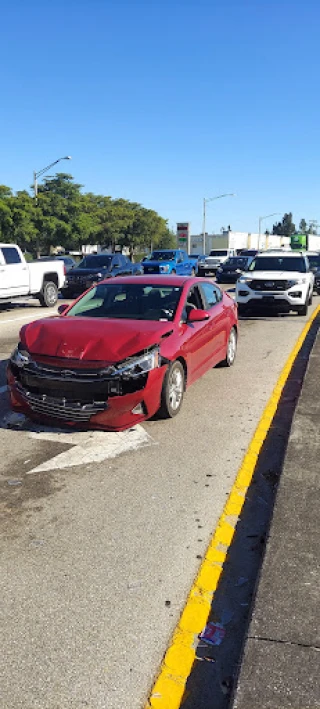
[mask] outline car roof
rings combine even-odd
[[[171,286],[176,287],[181,287],[188,283],[191,285],[201,282],[201,279],[196,277],[182,276],[170,275],[166,276],[161,274],[157,275],[153,274],[149,276],[147,275],[135,276],[118,276],[113,279],[111,278],[98,282],[103,283],[118,282],[130,284],[155,285]]]
[[[280,250],[274,249],[276,250],[272,250],[258,254],[257,253],[257,258],[263,258],[271,256],[279,256],[279,254],[289,255],[291,257],[300,257],[304,255],[304,252],[300,251],[283,250],[279,249]]]

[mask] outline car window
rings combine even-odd
[[[208,282],[206,283],[202,283],[201,286],[202,290],[203,290],[206,303],[205,304],[206,309],[210,309],[219,302],[220,302],[222,298],[222,294],[220,290],[213,284]]]
[[[304,257],[286,256],[281,255],[277,256],[266,256],[256,257],[249,266],[248,271],[288,271],[306,273],[308,269],[306,261]]]
[[[111,284],[100,284],[90,289],[67,313],[67,317],[74,316],[136,320],[169,321],[173,320],[181,295],[181,288],[174,286],[165,286],[150,284],[115,283]],[[113,279],[117,282],[121,279]]]
[[[109,268],[112,260],[112,255],[98,255],[92,254],[94,255],[89,255],[84,257],[82,261],[78,264],[80,268]]]
[[[12,247],[2,247],[2,253],[6,264],[9,265],[21,263],[21,259],[19,253],[16,248]]]
[[[203,309],[204,305],[200,291],[198,286],[192,286],[189,291],[186,297],[183,310],[182,316],[183,320],[187,319],[188,313],[193,309]]]

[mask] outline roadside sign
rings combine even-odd
[[[177,244],[178,248],[180,248],[184,249],[189,252],[190,234],[190,223],[177,223]]]

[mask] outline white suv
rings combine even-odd
[[[300,315],[306,315],[310,304],[311,304],[314,284],[314,276],[310,269],[308,260],[302,252],[269,252],[258,254],[251,263],[247,272],[243,273],[236,284],[236,299],[239,315],[244,314],[247,310],[259,307],[268,307],[284,312],[295,311]]]

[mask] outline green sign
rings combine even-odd
[[[304,234],[295,234],[291,236],[291,240],[290,244],[292,249],[302,250],[306,250],[307,248],[307,236]]]

